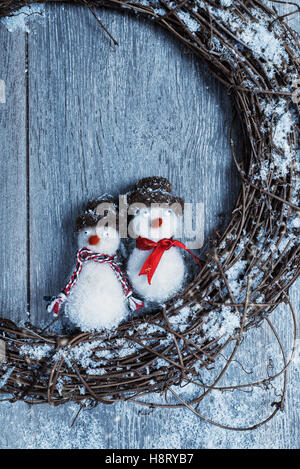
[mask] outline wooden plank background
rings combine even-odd
[[[2,196],[0,210],[2,225],[1,239],[7,248],[0,250],[0,260],[3,267],[0,279],[2,311],[16,321],[26,317],[27,309],[35,323],[48,320],[42,295],[56,293],[61,289],[72,265],[75,251],[74,220],[86,200],[105,192],[116,194],[128,189],[138,178],[155,174],[168,177],[174,184],[174,189],[189,202],[203,202],[205,209],[205,239],[223,219],[223,212],[228,217],[238,192],[239,184],[230,153],[228,137],[232,116],[231,102],[225,91],[211,76],[204,65],[176,40],[155,25],[141,18],[104,10],[99,11],[100,18],[120,44],[115,48],[87,9],[58,5],[46,6],[43,21],[31,21],[31,33],[19,32],[10,33],[0,24],[0,78],[6,82],[6,102],[0,104],[1,180]],[[56,409],[49,406],[30,407],[23,404],[4,404],[0,405],[0,448],[40,447],[158,448],[259,447],[296,448],[300,443],[299,417],[296,410],[300,400],[299,373],[295,367],[291,373],[289,396],[285,411],[266,426],[252,433],[229,433],[204,424],[185,410],[156,410],[150,413],[132,404],[104,406],[82,413],[75,427],[70,430],[70,424],[77,409],[71,404]],[[288,344],[290,338],[286,307],[277,310],[278,324]],[[255,361],[257,344],[251,337],[245,352]],[[299,306],[299,282],[292,289],[293,304]]]

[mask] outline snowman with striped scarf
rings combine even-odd
[[[110,329],[117,327],[122,320],[126,319],[129,310],[136,311],[143,307],[143,302],[133,297],[131,288],[117,261],[117,253],[120,243],[120,237],[116,226],[117,218],[117,208],[112,199],[105,198],[89,202],[84,213],[76,220],[76,230],[78,234],[78,249],[76,266],[67,285],[48,307],[48,311],[57,316],[63,307],[66,316],[83,331]]]

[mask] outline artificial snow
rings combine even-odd
[[[261,165],[259,174],[262,181],[266,181],[271,170],[281,177],[287,176],[292,162],[296,157],[296,151],[289,139],[295,126],[296,119],[286,106],[286,102],[283,98],[277,99],[272,98],[271,102],[262,102],[262,107],[265,117],[264,123],[260,130],[264,133],[268,132],[271,134],[272,140],[277,149],[272,152],[271,161],[264,161]],[[259,178],[257,175],[255,179]]]
[[[169,317],[169,321],[171,325],[176,331],[177,327],[182,334],[189,326],[192,314],[192,309],[188,306],[182,308],[175,314],[177,315],[171,316]]]
[[[275,418],[264,426],[252,432],[229,432],[203,421],[186,408],[178,409],[149,409],[130,403],[118,402],[110,406],[101,406],[81,412],[74,426],[70,428],[72,422],[81,406],[71,403],[58,407],[44,406],[33,406],[29,413],[27,405],[21,402],[15,403],[1,403],[0,425],[7,430],[0,435],[0,447],[5,448],[81,448],[140,448],[153,449],[164,448],[168,449],[215,448],[297,448],[299,430],[297,409],[300,403],[298,388],[299,376],[299,344],[297,345],[295,365],[289,368],[290,383],[284,412],[279,412]],[[200,404],[196,410],[201,414],[219,423],[231,426],[243,426],[256,423],[269,415],[274,409],[272,402],[279,402],[282,382],[282,377],[278,377],[271,385],[226,392],[212,391]],[[282,355],[278,345],[270,333],[270,329],[266,326],[249,330],[226,374],[218,385],[235,385],[258,381],[267,377],[268,373],[274,374],[282,365]],[[196,384],[211,385],[223,367],[231,351],[226,349],[209,369],[197,367],[201,376],[194,378],[195,384],[186,382],[172,388],[184,401],[189,402],[200,395],[203,389]],[[272,321],[279,331],[286,331],[290,321],[287,305],[282,305],[273,313]],[[141,397],[143,401],[166,404],[164,392]],[[76,357],[83,357],[90,354],[91,344],[87,343],[74,348]],[[58,377],[57,389],[62,395],[63,385],[67,383],[67,377]],[[179,404],[178,398],[167,392],[167,404]],[[292,302],[296,302],[299,286],[295,285],[292,290]],[[240,327],[235,318],[232,325],[226,328],[228,333],[235,332],[234,326]],[[285,344],[290,342],[289,334],[280,334]],[[105,336],[96,345],[100,348],[105,342]],[[128,432],[128,426],[134,425],[136,431]],[[115,344],[122,347],[123,339],[118,339]],[[80,392],[85,396],[85,388],[81,385]],[[287,427],[285,432],[277,431],[283,426]],[[166,360],[160,360],[159,365],[167,364]],[[232,307],[227,313],[236,314]],[[153,331],[157,330],[156,325],[151,325]]]
[[[236,448],[297,447],[298,425],[283,422],[283,414],[278,414],[275,420],[253,432],[227,432],[219,428],[213,428],[205,422],[200,422],[198,418],[186,409],[178,409],[171,412],[164,409],[154,411],[154,418],[147,416],[149,424],[145,426],[145,418],[140,415],[140,407],[133,414],[132,407],[119,403],[104,410],[102,406],[90,413],[82,413],[70,437],[70,427],[71,415],[78,410],[77,406],[68,404],[57,409],[33,410],[29,415],[23,403],[11,404],[5,402],[1,416],[1,427],[12,428],[14,439],[10,442],[7,435],[3,433],[0,447],[16,446],[21,447],[59,447],[63,448],[76,447],[128,447],[128,436],[133,446],[139,447],[143,438],[143,447],[148,448],[219,447]],[[237,391],[238,399],[233,401],[233,394],[213,391],[208,399],[203,402],[198,410],[207,416],[226,424],[244,425],[250,409],[261,417],[275,409],[265,401],[263,394],[264,389],[255,388],[244,393]],[[276,70],[287,56],[280,39],[275,36],[276,26],[273,31],[268,31],[262,16],[257,24],[252,22],[247,26],[230,12],[226,15],[224,11],[220,13],[227,27],[231,28],[241,42],[253,52],[254,57],[266,59],[269,78],[273,78]],[[261,180],[266,181],[270,170],[276,170],[275,175],[285,176],[290,164],[296,153],[292,152],[288,137],[295,124],[295,117],[280,105],[286,101],[270,97],[270,103],[266,103],[259,97],[262,111],[270,125],[265,131],[269,133],[272,129],[273,142],[284,154],[273,152],[270,162],[264,162],[259,169]],[[225,306],[208,315],[203,330],[212,338],[221,335],[228,338],[240,328],[240,319],[234,308]],[[273,368],[280,357],[272,345],[265,347],[265,337],[261,341],[252,339],[255,351],[248,347],[242,353],[241,363],[247,363],[247,372],[251,373],[259,367],[257,353],[266,353],[276,357],[269,366]],[[91,374],[102,374],[103,370],[98,361],[93,361],[93,351],[95,344],[88,343],[74,348],[67,357],[71,366],[74,359],[84,366],[88,366]],[[240,261],[226,272],[229,284],[236,301],[240,300],[240,289],[245,286],[243,276],[247,263]],[[27,24],[28,16],[21,17],[5,18],[0,21],[12,32],[17,30],[30,31]],[[48,356],[53,348],[22,346],[22,352],[33,359],[40,360]],[[183,325],[191,313],[190,307],[186,307],[170,320],[173,326]],[[172,387],[187,398],[194,397],[200,389],[191,383],[184,387]],[[299,378],[299,369],[291,369],[295,386],[291,386],[295,409],[299,406],[299,396],[295,395]],[[289,241],[294,244],[295,238],[287,235],[277,249],[274,242],[268,247],[271,253],[283,252]],[[213,38],[213,46],[234,63],[234,58],[219,41]],[[142,435],[138,432],[128,432],[128,423],[133,419],[138,426],[140,418],[143,430]],[[268,390],[271,396],[270,403],[278,401],[279,390],[277,382]],[[118,343],[120,357],[126,356],[131,348],[124,343]],[[5,385],[14,369],[8,369],[0,380],[0,388]],[[237,361],[231,365],[236,367],[229,380],[230,384],[238,380],[237,372],[239,365]],[[212,371],[199,368],[202,380],[212,378]],[[299,182],[296,181],[291,202],[298,203]],[[300,228],[300,218],[297,216],[290,221],[290,228],[296,229]],[[110,359],[109,351],[101,350],[95,353],[97,358]],[[251,269],[251,274],[256,276],[255,282],[258,284],[263,272]],[[64,381],[59,376],[57,384],[58,393],[62,392]],[[159,328],[151,324],[146,333],[159,333]],[[232,5],[232,0],[220,0],[220,5],[225,8]],[[210,14],[218,12],[204,1],[199,3],[204,8],[210,7]],[[152,398],[159,403],[163,402],[163,397],[157,394]],[[159,422],[159,432],[153,432],[153,422]],[[244,244],[238,243],[237,252],[244,250]],[[265,301],[262,295],[255,300],[259,303]],[[296,416],[294,409],[290,406],[290,415]],[[286,317],[280,308],[281,322]],[[253,357],[254,365],[248,364],[249,357]],[[181,14],[181,18],[184,22],[192,19],[185,17]],[[258,235],[257,245],[261,248],[261,239]],[[165,360],[159,359],[158,364],[164,366]],[[15,406],[17,406],[16,419],[13,418]],[[148,1],[142,0],[141,4],[150,5]],[[18,416],[22,414],[24,408],[24,421]],[[284,428],[286,432],[278,432],[278,428]],[[98,422],[103,421],[107,431]],[[267,252],[262,257],[262,262],[269,253]],[[39,418],[33,419],[35,411]],[[122,415],[111,418],[114,413]],[[274,117],[271,130],[271,115]],[[299,348],[297,356],[299,366]],[[99,347],[104,343],[99,341]],[[83,396],[86,391],[82,388]],[[218,368],[218,361],[214,365]],[[30,417],[27,423],[26,416]]]
[[[222,44],[221,43],[216,37],[213,37],[211,41],[212,47],[214,51],[218,52],[225,58],[230,62],[231,66],[235,68],[237,67],[238,63],[237,59],[242,60],[244,59],[234,50],[230,49]]]
[[[293,128],[294,122],[290,113],[286,112],[287,113],[283,114],[275,125],[272,136],[273,141],[276,147],[280,149],[284,152],[284,155],[277,153],[273,153],[274,166],[278,169],[278,174],[282,176],[286,176],[289,172],[291,163],[295,155],[291,150],[291,147],[288,139],[291,134]]]
[[[226,9],[232,5],[232,0],[222,0],[223,9],[213,7],[202,0],[198,0],[197,3],[201,8],[209,12],[211,16],[221,20],[224,24],[236,37],[238,48],[246,48],[252,52],[253,56],[259,60],[263,59],[265,62],[265,69],[270,79],[274,77],[277,68],[282,67],[283,60],[288,61],[288,56],[282,41],[276,34],[276,25],[270,32],[268,28],[269,21],[267,16],[261,10],[258,14],[256,9],[250,12],[256,17],[257,22],[252,20],[247,21],[239,16],[232,13],[234,11]],[[220,52],[225,53],[224,46],[219,43],[220,48]],[[232,54],[232,50],[227,52],[228,58]],[[218,43],[214,41],[215,46],[218,50]]]
[[[221,6],[225,7],[229,7],[232,6],[233,0],[220,0],[220,2]]]
[[[25,345],[21,346],[19,352],[21,356],[25,356],[33,360],[37,360],[38,361],[48,357],[50,354],[54,349],[54,345],[50,345],[46,344],[44,345],[40,345],[36,346],[32,345]]]
[[[28,6],[22,8],[17,11],[11,16],[4,17],[0,19],[1,24],[3,24],[8,31],[12,33],[17,31],[21,31],[29,33],[30,32],[29,23],[32,19],[42,18],[44,15],[45,5],[41,4],[36,4]]]
[[[60,396],[62,396],[62,392],[64,387],[64,379],[59,375],[57,378],[56,384],[56,388]]]
[[[292,227],[297,229],[300,228],[300,216],[298,216],[293,219],[295,220],[292,220]]]
[[[202,327],[203,331],[208,338],[213,340],[220,337],[220,343],[225,343],[228,339],[240,326],[240,317],[234,311],[232,307],[222,306],[220,311],[213,311],[209,313]]]
[[[113,356],[112,352],[104,349],[102,350],[94,351],[98,348],[105,347],[104,340],[98,340],[100,341],[85,342],[78,345],[69,349],[69,347],[64,348],[58,351],[56,355],[54,356],[54,360],[60,359],[64,358],[65,361],[71,369],[75,362],[76,365],[86,369],[90,369],[98,367],[103,364]],[[103,358],[103,361],[99,360],[99,358]]]
[[[0,378],[0,389],[2,389],[7,383],[9,379],[15,368],[16,367],[10,367]]]
[[[200,25],[194,18],[193,19],[189,13],[182,11],[178,11],[178,16],[184,23],[190,31],[194,33],[200,30]]]
[[[231,292],[236,302],[240,302],[243,298],[244,293],[241,292],[244,286],[244,273],[247,266],[248,262],[243,260],[239,260],[234,263],[232,267],[229,268],[226,272],[226,274]]]
[[[154,9],[154,13],[159,16],[164,16],[166,14],[166,10],[162,8],[156,8],[158,9]]]
[[[273,64],[270,68],[272,71],[273,66],[281,66],[283,58],[288,59],[287,55],[280,39],[275,37],[273,32],[268,30],[268,26],[264,24],[257,23],[253,22],[249,23],[246,27],[243,24],[243,29],[238,33],[238,37],[250,48],[256,58],[265,60]],[[273,71],[270,75],[273,76]]]
[[[297,239],[295,235],[291,233],[289,234],[287,234],[281,241],[278,247],[279,252],[282,253],[288,246],[291,247],[294,245]],[[299,242],[299,238],[298,236],[298,240]]]

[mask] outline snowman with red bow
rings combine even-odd
[[[184,203],[182,199],[171,194],[172,186],[167,179],[160,177],[149,177],[140,180],[128,195],[129,211],[133,216],[129,226],[129,235],[136,238],[136,246],[129,257],[127,270],[128,276],[135,291],[147,300],[159,303],[166,301],[177,293],[182,287],[184,282],[186,269],[182,254],[183,250],[188,251],[199,264],[198,258],[186,248],[184,244],[174,238],[181,232]]]
[[[132,290],[121,269],[117,254],[120,243],[120,239],[117,227],[117,213],[118,209],[112,198],[101,198],[89,202],[83,214],[76,219],[76,230],[78,234],[78,247],[76,265],[66,286],[47,308],[57,317],[63,308],[67,317],[84,331],[111,329],[117,327],[122,320],[126,319],[129,310],[136,311],[143,307],[143,302],[132,295]]]

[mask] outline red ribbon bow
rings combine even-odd
[[[149,285],[151,284],[151,280],[159,263],[164,252],[174,246],[181,248],[189,252],[198,263],[201,264],[197,256],[194,255],[184,244],[177,240],[173,240],[172,238],[165,238],[157,242],[155,242],[146,238],[138,237],[137,240],[137,248],[141,250],[149,250],[154,249],[150,256],[146,260],[139,274],[140,275],[147,275]]]

